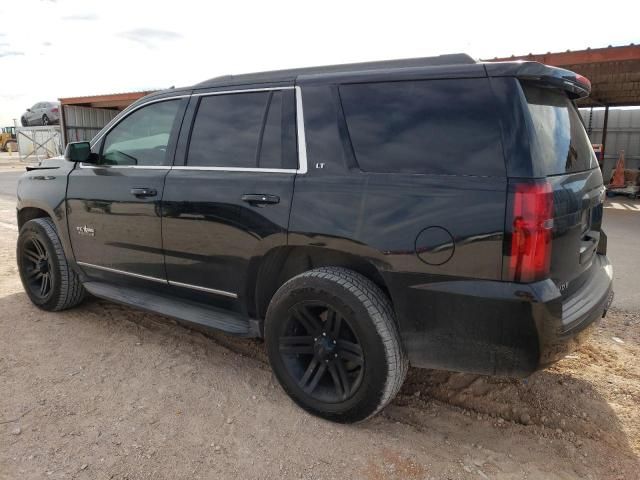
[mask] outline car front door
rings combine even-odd
[[[187,114],[184,124],[192,124],[192,129],[181,134],[178,150],[184,152],[182,166],[177,155],[175,165],[167,177],[163,202],[163,241],[168,281],[179,295],[205,297],[207,302],[224,304],[244,295],[248,270],[252,262],[259,263],[265,253],[271,249],[286,244],[288,223],[295,175],[298,168],[295,120],[295,97],[293,87],[233,92],[201,92],[193,96],[189,110],[197,112],[192,122]]]
[[[161,240],[160,202],[162,197],[165,177],[171,167],[178,131],[188,100],[175,98],[150,103],[133,109],[92,145],[92,150],[99,155],[99,162],[94,165],[79,164],[70,175],[67,194],[68,226],[75,259],[88,276],[98,278],[107,277],[166,283]]]
[[[42,103],[36,103],[29,109],[31,110],[27,112],[27,117],[28,125],[32,126],[34,125],[38,125],[38,112],[40,108],[41,104]]]

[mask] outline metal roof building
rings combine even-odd
[[[112,119],[122,110],[132,103],[153,91],[139,91],[122,93],[88,96],[60,98],[61,110],[61,119],[62,141],[63,147],[67,142],[90,140]]]
[[[592,121],[587,121],[588,129],[597,131],[596,143],[601,143],[603,159],[615,160],[619,152],[615,151],[606,156],[607,136],[609,124],[609,107],[640,106],[640,45],[631,44],[627,46],[620,46],[572,51],[541,54],[534,54],[488,59],[484,61],[504,61],[523,60],[534,61],[571,70],[586,77],[591,81],[592,87],[591,95],[587,98],[579,101],[577,106],[584,107],[604,107],[604,113],[596,115],[595,119],[602,119],[601,127],[594,126]],[[595,120],[592,111],[587,120]],[[590,137],[594,139],[593,131],[589,131]],[[609,169],[607,165],[605,172]]]

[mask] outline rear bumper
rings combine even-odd
[[[613,300],[612,267],[606,256],[596,254],[592,268],[592,273],[576,293],[565,299],[538,305],[534,309],[534,314],[540,316],[537,320],[540,344],[540,353],[539,366],[544,367],[562,358],[576,348],[585,338],[590,326],[597,320],[605,316]]]
[[[588,335],[591,325],[605,314],[613,298],[611,265],[605,255],[596,255],[586,280],[578,290],[570,296],[563,298],[560,291],[553,281],[547,280],[529,284],[476,280],[460,280],[440,282],[416,283],[417,278],[394,278],[391,290],[399,320],[401,336],[412,366],[486,374],[524,376],[562,358],[576,348]]]

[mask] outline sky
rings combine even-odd
[[[476,58],[540,53],[640,43],[640,2],[627,0],[565,2],[539,0],[535,2],[499,1],[385,1],[273,1],[119,0],[3,0],[0,4],[0,115],[0,126],[9,125],[34,103],[64,97],[156,89],[193,84],[215,76],[285,68],[465,52]]]

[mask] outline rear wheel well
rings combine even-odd
[[[330,249],[315,247],[285,247],[268,253],[263,259],[252,276],[255,280],[254,287],[249,289],[249,313],[252,317],[263,320],[272,297],[279,288],[290,279],[306,271],[321,267],[343,267],[361,274],[376,284],[392,302],[386,283],[377,268],[369,261],[354,255]]]
[[[39,218],[50,218],[50,215],[45,211],[41,209],[33,207],[26,207],[19,210],[18,215],[18,228],[20,229],[27,222],[34,219]]]

